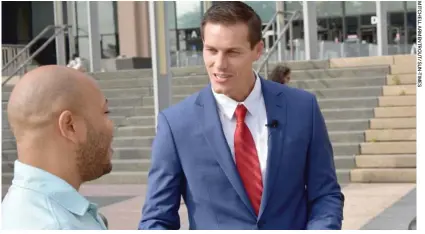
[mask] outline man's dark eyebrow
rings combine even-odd
[[[231,48],[227,48],[226,51],[238,51],[242,49],[242,48],[237,47],[233,47]],[[204,45],[205,48],[210,49],[217,49],[215,47],[207,45]]]

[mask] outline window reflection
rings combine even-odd
[[[119,56],[119,47],[117,23],[117,11],[116,2],[97,2],[98,10],[98,18],[100,38],[101,54],[101,58],[113,58]],[[76,50],[79,56],[88,59],[89,57],[88,25],[87,2],[82,2],[78,1],[76,4],[77,34],[76,43],[77,41]]]

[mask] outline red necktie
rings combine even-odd
[[[236,165],[240,176],[244,185],[246,191],[253,207],[258,217],[260,207],[263,188],[262,177],[259,160],[254,140],[250,131],[248,127],[245,122],[245,118],[247,111],[246,107],[241,104],[237,106],[235,113],[237,122],[234,138],[234,142]]]

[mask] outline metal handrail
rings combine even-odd
[[[266,70],[265,77],[267,80],[268,76],[268,68],[267,70],[268,61],[272,54],[279,44],[283,38],[283,37],[288,29],[291,25],[293,21],[297,19],[300,15],[300,11],[288,12],[277,11],[275,14],[266,26],[266,27],[263,31],[263,35],[269,30],[267,30],[272,24],[274,27],[274,22],[279,14],[283,14],[283,18],[285,13],[290,13],[293,15],[287,20],[289,21],[285,24],[277,38],[274,42],[273,46],[269,49],[267,47],[267,51],[265,57],[260,63],[257,69],[257,73],[260,73],[265,66],[266,66]]]
[[[57,27],[53,25],[50,25],[46,27],[34,38],[21,50],[16,54],[14,58],[13,58],[6,64],[2,67],[2,72],[8,68],[13,62],[18,59],[20,55],[24,53],[26,51],[30,49],[39,39],[51,29],[55,27]]]
[[[50,29],[54,28],[55,29],[55,33],[46,41],[33,53],[32,53],[30,57],[22,63],[21,64],[8,78],[3,81],[2,82],[2,86],[6,84],[9,80],[23,68],[28,65],[28,62],[32,61],[47,45],[61,33],[65,33],[70,26],[66,25],[56,26],[51,25],[49,26],[48,26],[38,35],[23,49],[7,64],[6,63],[5,67],[8,66],[19,57],[19,55],[23,53],[22,51],[29,50],[32,45],[44,34]],[[4,67],[2,71],[5,69]]]

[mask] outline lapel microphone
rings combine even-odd
[[[277,128],[279,123],[277,120],[272,120],[271,122],[265,125],[266,127],[273,128]]]

